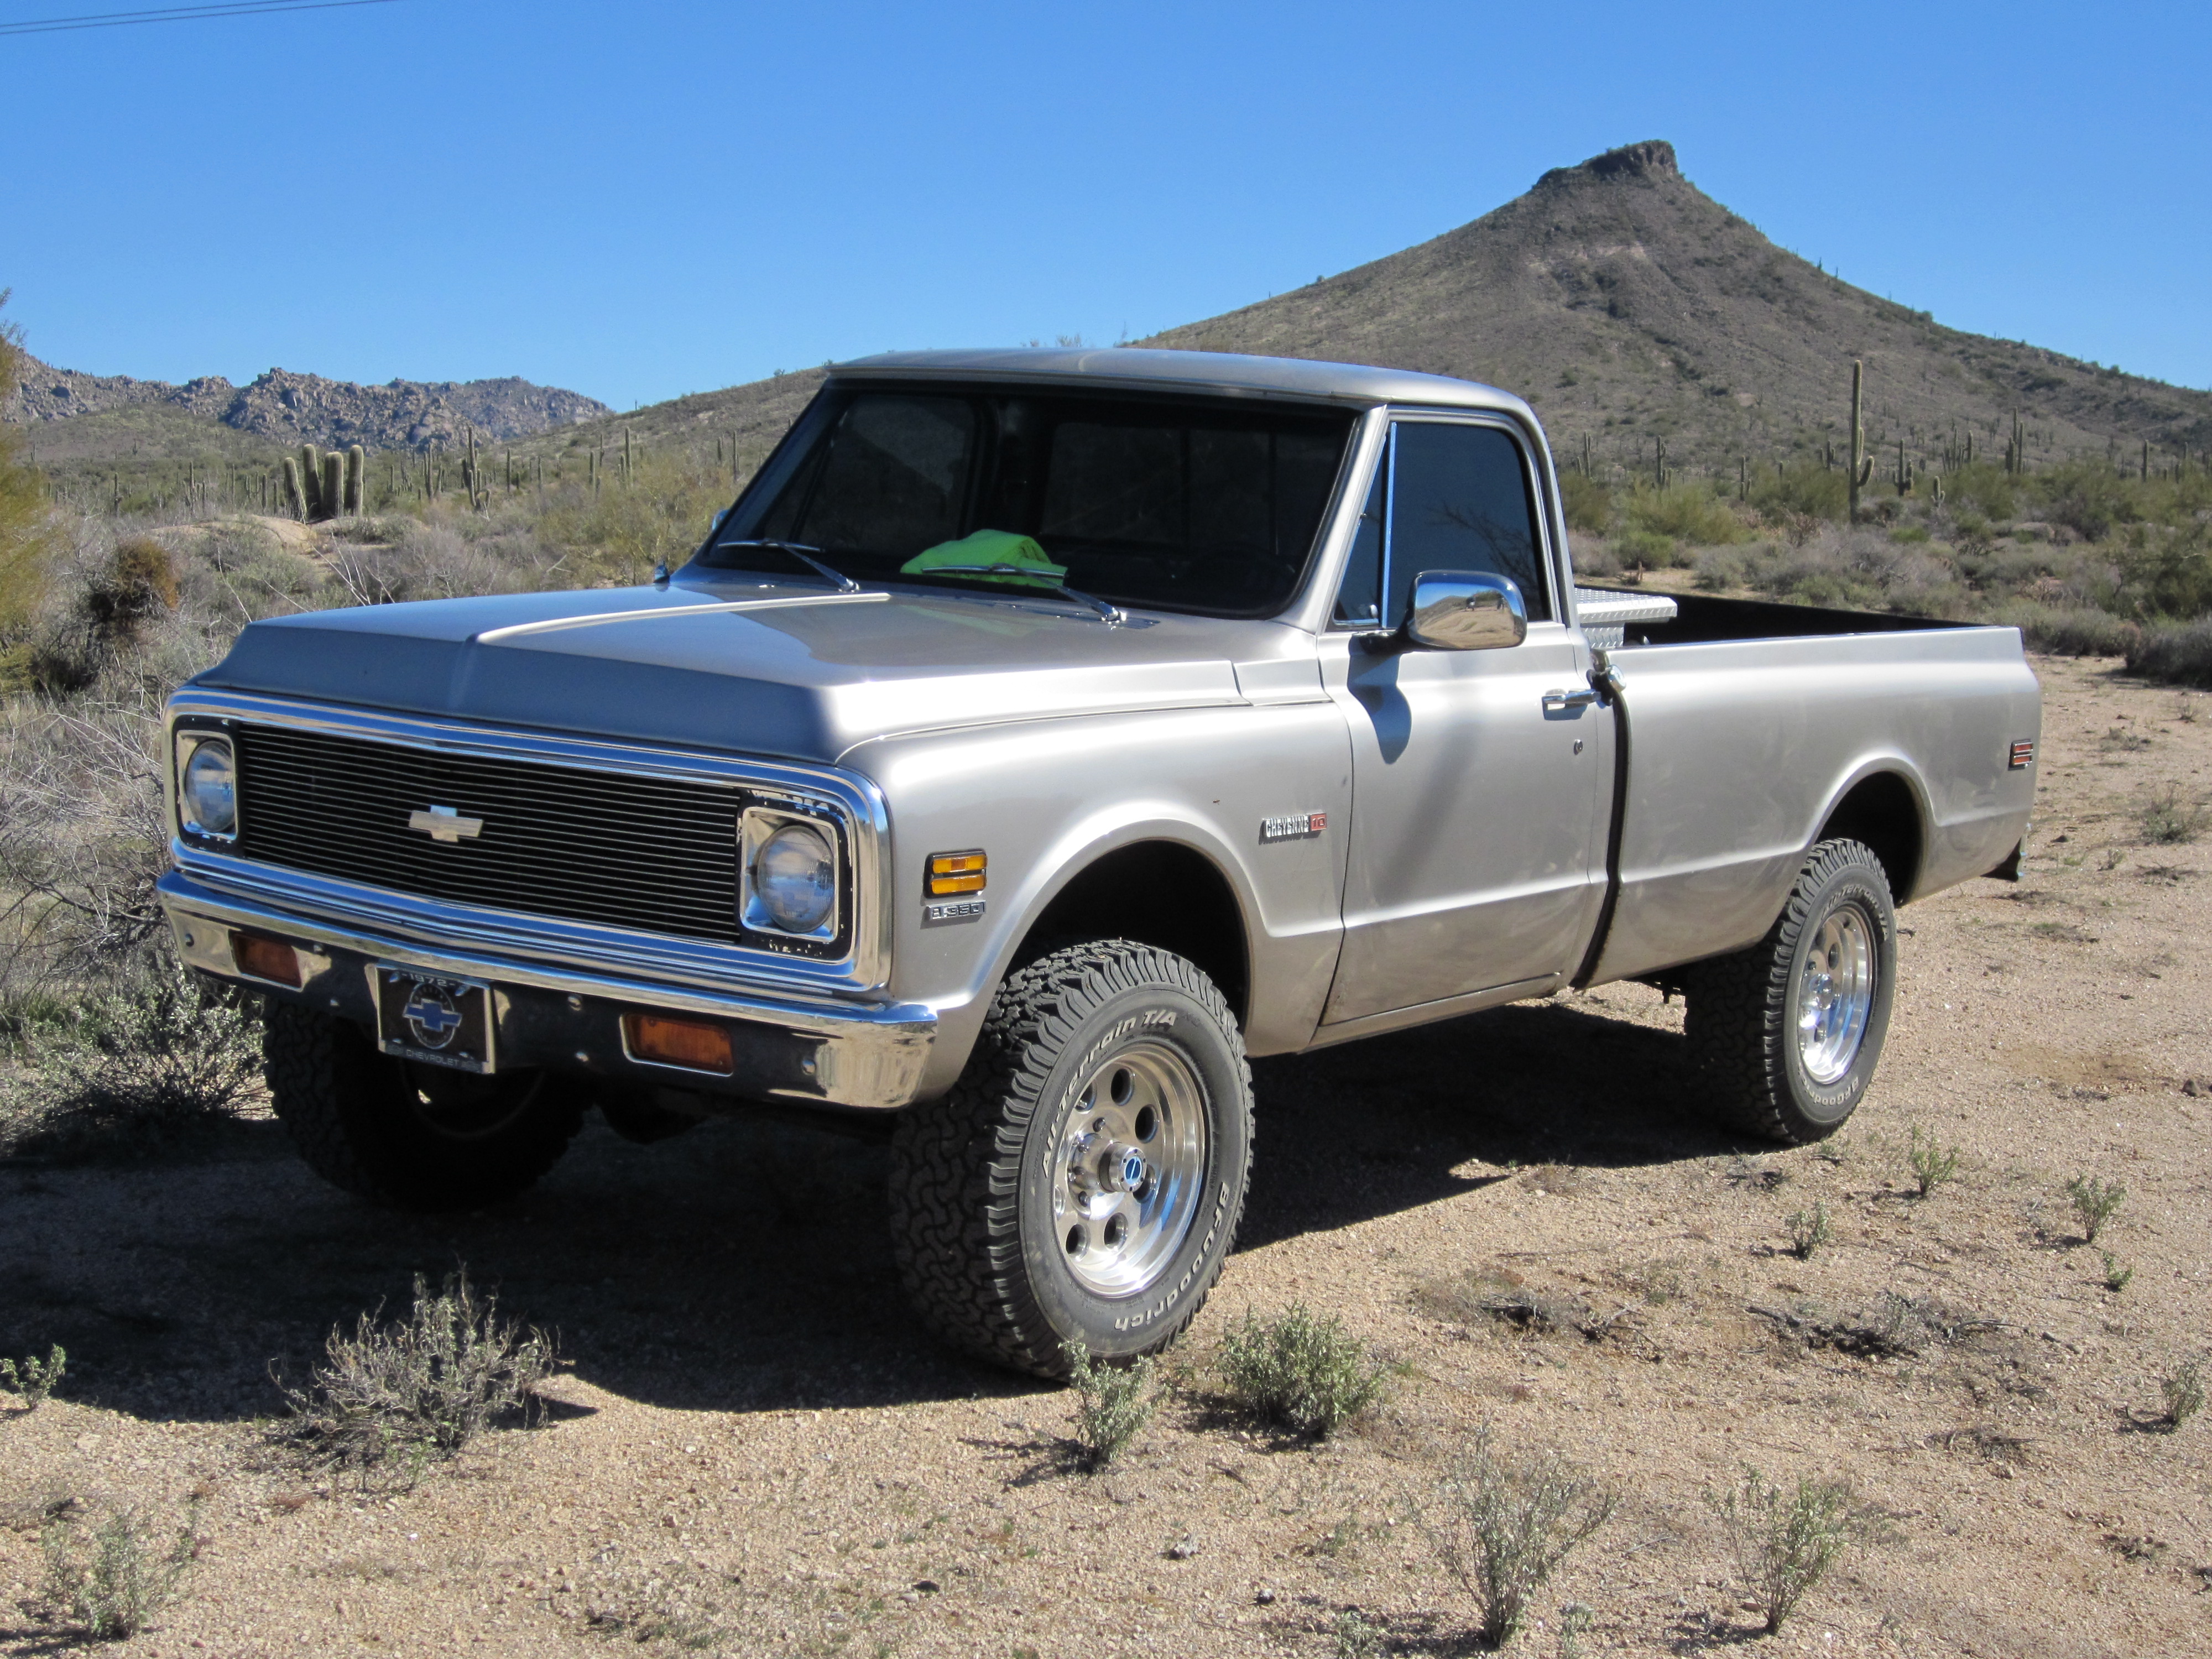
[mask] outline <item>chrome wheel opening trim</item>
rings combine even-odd
[[[1873,920],[1856,904],[1846,904],[1824,918],[1805,952],[1798,979],[1796,1015],[1800,1060],[1808,1077],[1818,1085],[1832,1085],[1850,1071],[1863,1042],[1875,1001],[1878,971]]]
[[[1144,1294],[1164,1275],[1199,1215],[1211,1146],[1205,1085],[1188,1060],[1170,1045],[1149,1041],[1135,1042],[1108,1057],[1085,1079],[1056,1131],[1052,1146],[1052,1226],[1067,1269],[1084,1288],[1101,1296],[1116,1297]]]

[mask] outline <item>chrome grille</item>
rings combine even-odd
[[[240,836],[236,851],[246,858],[441,900],[725,943],[737,943],[738,825],[746,797],[727,786],[410,748],[278,726],[238,726]],[[483,821],[476,837],[441,842],[408,827],[410,816],[435,805]]]

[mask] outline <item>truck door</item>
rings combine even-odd
[[[1602,858],[1593,854],[1601,765],[1610,752],[1602,711],[1589,702],[1586,646],[1568,625],[1536,506],[1537,472],[1516,432],[1498,420],[1401,416],[1391,420],[1338,605],[1338,623],[1354,635],[1331,691],[1345,707],[1353,738],[1353,792],[1341,955],[1323,1025],[1502,987],[1571,975],[1602,895]],[[1528,611],[1528,635],[1519,646],[1462,652],[1407,647],[1395,640],[1416,574],[1431,570],[1480,570],[1509,576],[1518,585]]]

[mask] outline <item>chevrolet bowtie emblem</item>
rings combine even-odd
[[[410,830],[428,834],[435,841],[449,844],[477,837],[483,828],[483,819],[463,816],[452,807],[434,805],[426,810],[417,810],[410,814],[407,824]]]

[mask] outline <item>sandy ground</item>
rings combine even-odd
[[[1620,986],[1257,1067],[1262,1138],[1245,1237],[1182,1354],[1187,1382],[1125,1463],[1096,1477],[1065,1467],[1069,1395],[948,1358],[902,1309],[882,1225],[881,1149],[801,1128],[730,1122],[647,1149],[592,1128],[542,1188],[504,1212],[426,1222],[374,1212],[317,1184],[261,1122],[190,1158],[123,1169],[0,1168],[0,1352],[70,1349],[66,1397],[1,1421],[0,1653],[56,1653],[78,1639],[44,1613],[36,1513],[62,1496],[177,1509],[196,1491],[200,1551],[179,1601],[131,1649],[148,1655],[602,1653],[611,1640],[672,1652],[991,1655],[1334,1653],[1346,1608],[1404,1654],[1468,1650],[1474,1608],[1407,1516],[1475,1425],[1577,1458],[1619,1489],[1616,1516],[1545,1591],[1519,1651],[1554,1654],[1561,1602],[1594,1610],[1583,1650],[2125,1657],[2212,1653],[2212,1420],[2158,1431],[2159,1376],[2212,1334],[2212,1026],[2204,1010],[2211,843],[2146,846],[2135,809],[2157,784],[2212,792],[2212,701],[2128,683],[2106,665],[2049,661],[2042,803],[2022,884],[1978,881],[1905,912],[1901,991],[1883,1072],[1858,1117],[1823,1148],[1773,1152],[1708,1128],[1678,1074],[1680,1006]],[[276,1409],[270,1362],[299,1376],[331,1325],[464,1260],[516,1313],[558,1332],[568,1358],[553,1422],[499,1434],[406,1494],[366,1495],[272,1457],[255,1419]],[[1204,1358],[1229,1319],[1296,1298],[1338,1313],[1399,1369],[1389,1404],[1336,1442],[1309,1449],[1258,1437],[1206,1397]],[[1850,1480],[1872,1530],[1778,1638],[1760,1637],[1703,1494],[1745,1465]],[[1462,1293],[1478,1272],[1616,1317],[1598,1338],[1501,1326]],[[1913,1297],[1955,1334],[1885,1358],[1806,1337],[1877,1308],[1885,1291]],[[2128,1198],[2102,1242],[2135,1277],[2116,1295],[2061,1194],[2077,1173],[2124,1182]],[[1903,1152],[1915,1125],[1965,1152],[1957,1179],[1915,1199]],[[1804,1261],[1786,1254],[1787,1216],[1819,1201],[1836,1219],[1834,1242]]]

